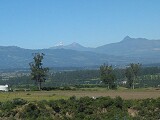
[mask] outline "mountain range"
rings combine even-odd
[[[47,49],[36,49],[38,50],[25,49],[15,46],[0,46],[0,68],[2,69],[17,68],[28,68],[30,62],[34,60],[33,59],[32,53],[34,53],[41,52],[45,54],[44,63],[45,66],[52,67],[77,67],[94,66],[98,66],[104,63],[106,63],[114,65],[126,65],[132,62],[138,62],[144,64],[149,64],[160,63],[160,40],[150,40],[143,38],[131,38],[127,35],[124,39],[119,42],[115,43],[108,44],[94,48],[85,47],[77,43],[73,43],[65,46],[63,45],[51,47]]]
[[[80,51],[92,51],[94,48],[85,47],[79,44],[80,43],[72,42],[74,43],[64,46],[66,45],[60,44],[53,47],[50,47],[50,49],[68,49]]]

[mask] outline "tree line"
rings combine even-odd
[[[37,84],[38,82],[39,84],[39,89],[40,91],[41,87],[42,82],[45,82],[47,74],[49,69],[47,68],[43,68],[42,66],[42,62],[44,54],[42,53],[43,54],[37,53],[39,54],[35,54],[34,58],[34,62],[30,63],[31,73],[32,80],[35,80]],[[108,89],[113,89],[117,87],[117,77],[115,72],[114,74],[114,70],[112,66],[113,65],[108,65],[104,64],[100,66],[99,72],[100,76],[100,80],[106,85]],[[124,73],[126,80],[127,78],[127,83],[128,87],[134,89],[135,87],[135,83],[138,79],[138,75],[140,75],[141,66],[142,66],[141,64],[137,63],[131,63],[124,69]],[[80,81],[82,82],[84,78],[83,77],[84,74],[79,74],[77,75],[72,72],[73,74],[67,76],[72,76],[72,78],[74,81],[75,84],[78,76],[79,77],[78,81]],[[95,73],[94,75],[89,73],[88,72],[88,77],[89,75],[93,75],[94,76],[90,76],[93,80]],[[59,80],[61,80],[65,79],[67,78],[63,76],[64,78]],[[73,83],[68,83],[71,84]],[[62,80],[61,82],[63,82]]]
[[[108,87],[108,89],[112,89],[116,87],[116,75],[113,71],[113,69],[112,65],[108,65],[104,64],[100,66],[100,78],[104,84],[106,84]],[[135,86],[135,80],[137,79],[138,75],[138,74],[140,70],[141,65],[138,63],[130,63],[132,64],[128,64],[130,65],[126,67],[125,72],[125,76],[127,79],[127,83],[129,86],[129,88],[133,88],[134,90]]]
[[[118,86],[116,85],[121,85],[120,83],[125,80],[127,81],[126,85],[123,85],[123,86],[134,89],[137,84],[137,82],[140,87],[147,87],[152,86],[152,87],[160,85],[160,79],[159,81],[160,75],[160,68],[158,67],[143,67],[141,64],[137,63],[132,63],[127,66],[124,68],[115,68],[111,65],[105,64],[101,65],[99,69],[95,70],[84,70],[66,71],[50,72],[48,68],[47,67],[43,67],[43,64],[44,54],[36,53],[33,58],[33,62],[30,63],[31,75],[29,76],[24,76],[13,78],[8,79],[10,80],[4,81],[0,80],[0,84],[18,85],[21,86],[25,85],[29,87],[29,85],[37,85],[40,90],[42,86],[43,87],[51,87],[64,86],[85,85],[105,85],[109,89],[114,89]]]

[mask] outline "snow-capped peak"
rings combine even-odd
[[[61,42],[57,44],[56,43],[55,47],[64,46],[63,42]]]

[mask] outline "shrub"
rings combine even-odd
[[[114,105],[118,108],[122,109],[123,105],[123,101],[121,97],[119,96],[117,96],[114,101]]]
[[[60,108],[56,102],[54,101],[49,101],[49,106],[57,113],[59,113],[61,109]]]
[[[17,106],[18,105],[23,105],[27,103],[27,101],[23,99],[19,98],[16,98],[12,100],[12,103]]]
[[[46,106],[47,102],[46,100],[41,100],[43,101],[38,101],[37,104],[38,107],[42,109],[46,109],[45,104]]]
[[[76,96],[71,96],[69,99],[69,100],[74,101],[76,100]]]
[[[7,101],[7,102],[2,103],[0,108],[1,108],[2,111],[8,111],[12,110],[15,106],[11,101]]]
[[[33,103],[28,103],[30,104],[26,105],[24,110],[23,113],[22,112],[20,116],[23,118],[29,118],[34,119],[38,118],[38,117],[40,113],[40,111],[37,106]]]
[[[99,99],[98,97],[94,103],[97,107],[104,108],[108,108],[108,107],[113,105],[114,102],[112,98],[108,97],[99,97]]]
[[[156,99],[156,101],[155,106],[160,109],[160,97]]]
[[[65,86],[60,89],[62,90],[72,90],[72,88],[68,86]]]

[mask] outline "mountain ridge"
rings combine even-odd
[[[95,51],[104,47],[111,46],[119,44],[128,43],[136,45],[134,46],[141,44],[139,45],[143,44],[145,45],[154,43],[156,45],[158,42],[158,48],[159,46],[160,41],[159,39],[155,40],[154,39],[150,40],[145,38],[132,38],[129,36],[125,36],[127,37],[123,37],[125,38],[121,40],[121,41],[113,43],[105,44],[101,46],[95,47],[96,48],[92,47],[86,47],[78,43],[74,42],[68,45],[63,45],[51,47],[48,49],[70,49],[80,51],[91,51],[95,52]],[[145,43],[143,42],[147,42],[147,44]],[[102,53],[104,53],[103,51]]]
[[[92,51],[90,50],[94,48],[86,47],[85,47],[78,43],[74,42],[68,45],[64,45],[51,47],[48,49],[68,49],[80,51]]]
[[[81,45],[77,43],[73,43],[62,48],[37,49],[26,49],[15,46],[0,46],[0,68],[28,68],[31,61],[33,61],[33,57],[32,54],[34,53],[41,52],[45,54],[44,65],[48,66],[49,67],[77,67],[101,65],[101,64],[106,63],[114,65],[124,65],[128,64],[132,62],[138,62],[144,64],[151,64],[160,63],[160,40],[150,40],[143,38],[131,38],[127,35],[122,41],[115,43],[108,44],[94,48],[88,48]]]
[[[111,53],[113,55],[121,55],[123,54],[128,56],[129,54],[129,56],[135,54],[135,51],[137,55],[138,54],[140,53],[136,52],[137,51],[145,51],[143,50],[147,51],[154,50],[156,48],[160,48],[160,40],[149,40],[145,38],[131,38],[127,36],[128,37],[125,37],[122,41],[115,43],[107,44],[96,48],[95,52],[101,53],[108,52],[106,53]]]

